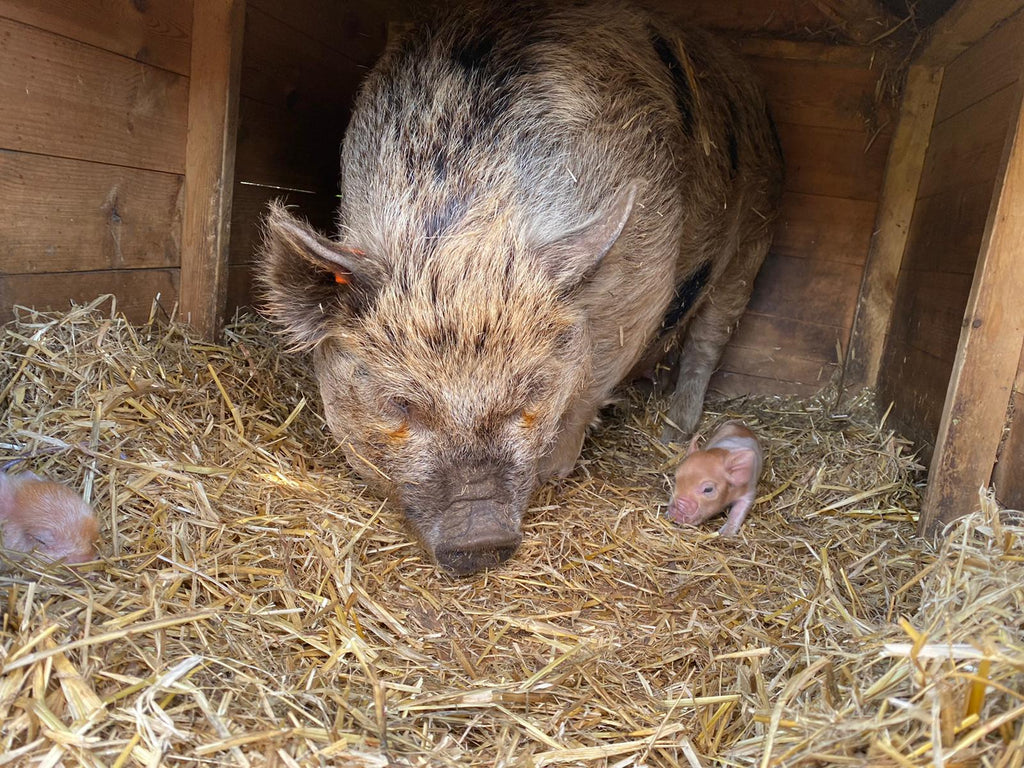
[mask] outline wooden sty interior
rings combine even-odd
[[[831,383],[843,395],[874,386],[880,413],[918,444],[931,469],[921,522],[924,531],[971,509],[979,486],[992,484],[1005,505],[1024,507],[1024,124],[1021,120],[1024,14],[1021,0],[936,0],[908,4],[900,0],[647,0],[657,11],[716,29],[733,42],[763,79],[788,163],[782,219],[747,312],[724,356],[712,386],[726,393],[810,394]],[[0,0],[0,317],[10,318],[14,304],[59,308],[111,291],[128,316],[144,320],[157,296],[205,335],[214,336],[227,315],[253,302],[252,265],[260,212],[268,200],[283,196],[321,228],[329,230],[337,198],[338,152],[353,94],[394,27],[405,22],[414,3],[389,0],[365,2],[238,0],[80,0]]]

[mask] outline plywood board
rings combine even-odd
[[[893,322],[890,334],[892,338],[902,340],[906,345],[925,352],[937,358],[952,363],[955,357],[964,317],[964,311],[971,289],[972,275],[944,272],[928,272],[906,271],[901,276],[901,288],[897,302],[900,311]]]
[[[372,64],[384,48],[387,21],[407,19],[414,5],[405,0],[364,0],[358,3],[339,3],[335,0],[304,0],[300,10],[294,4],[282,3],[277,0],[248,0],[251,8],[274,19],[277,27],[284,34],[295,32],[316,41],[351,61],[364,66]],[[290,31],[285,32],[283,27],[288,27]]]
[[[178,173],[183,173],[187,107],[187,78],[6,19],[0,19],[0,142],[2,148]]]
[[[203,0],[195,5],[190,84],[180,287],[181,317],[203,338],[213,340],[219,333],[222,325],[226,292],[232,197],[234,188],[236,135],[245,9],[245,0]]]
[[[178,266],[180,262],[180,240],[182,176],[89,162],[0,150],[0,198],[3,202],[3,214],[0,218],[0,272],[69,272],[109,268]]]
[[[709,385],[709,391],[713,391],[728,397],[737,397],[747,395],[793,395],[803,397],[808,397],[817,393],[823,386],[818,383],[807,383],[799,381],[788,381],[772,378],[760,377],[723,370],[718,371],[713,375]]]
[[[184,75],[188,76],[192,19],[192,0],[45,0],[0,0],[0,17],[11,19],[50,32]]]
[[[157,296],[167,313],[171,312],[177,300],[178,269],[133,269],[129,270],[108,270],[91,272],[21,275],[0,275],[0,322],[5,322],[12,317],[12,305],[16,304],[41,309],[66,310],[71,302],[82,304],[90,302],[101,294],[112,293],[117,297],[117,307],[133,322],[145,322],[149,317],[153,301]]]
[[[762,0],[756,3],[723,2],[719,0],[689,0],[685,4],[668,0],[644,0],[641,4],[673,18],[679,19],[708,28],[736,33],[753,33],[766,34],[773,33],[792,34],[793,30],[822,30],[834,24],[821,10],[820,5],[809,0]]]

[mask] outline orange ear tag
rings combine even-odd
[[[348,276],[344,274],[335,272],[334,274],[335,282],[338,284],[346,285],[350,283]]]

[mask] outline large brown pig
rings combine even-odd
[[[572,471],[589,424],[619,382],[681,340],[681,363],[669,417],[686,433],[700,418],[707,381],[750,295],[754,278],[769,245],[781,186],[781,153],[763,98],[745,67],[725,47],[701,31],[674,29],[623,3],[505,2],[440,14],[391,45],[361,88],[344,141],[338,235],[330,240],[277,205],[267,215],[263,273],[270,312],[297,348],[311,350],[329,425],[356,470],[395,499],[427,549],[443,567],[462,575],[506,560],[521,542],[520,520],[538,482]]]

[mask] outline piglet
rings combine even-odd
[[[692,439],[686,456],[676,471],[675,490],[668,509],[668,516],[679,524],[696,525],[720,513],[731,505],[727,519],[719,531],[721,536],[735,536],[754,501],[762,463],[762,452],[755,434],[740,422],[730,421],[721,426],[713,435],[703,450],[697,450],[697,436]]]
[[[96,557],[96,541],[98,537],[98,525],[92,510],[78,494],[63,485],[41,478],[30,472],[13,475],[0,472],[0,547],[10,552],[25,553],[33,552],[42,557],[71,564],[89,561]]]

